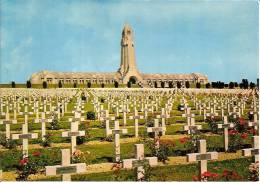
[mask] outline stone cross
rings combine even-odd
[[[234,126],[234,124],[232,123],[228,123],[228,121],[227,116],[224,116],[223,119],[224,119],[224,123],[223,124],[219,124],[217,125],[218,129],[223,129],[224,131],[224,145],[225,151],[228,151],[228,142],[229,144],[228,135],[228,130],[229,128],[233,128]]]
[[[36,101],[34,107],[33,108],[35,113],[35,117],[34,121],[35,123],[39,123],[39,110],[38,101]]]
[[[218,153],[216,152],[207,152],[206,149],[206,140],[199,140],[198,143],[199,149],[199,153],[195,153],[187,154],[187,162],[194,162],[199,161],[200,168],[199,172],[199,176],[203,176],[201,175],[205,172],[207,172],[207,160],[214,160],[218,158]]]
[[[86,171],[86,165],[85,163],[81,163],[71,164],[70,160],[71,158],[70,153],[70,149],[61,149],[62,153],[62,163],[61,165],[49,166],[45,166],[46,176],[58,175],[62,175],[62,181],[71,181],[71,174],[75,174],[82,173]]]
[[[191,118],[194,118],[196,116],[193,114],[191,114],[191,108],[187,108],[186,111],[186,113],[181,115],[183,116],[181,117],[186,117],[187,119],[187,125],[184,126],[184,130],[188,131],[188,134],[190,134],[191,130],[190,131],[189,127],[191,124]]]
[[[125,134],[127,133],[127,129],[119,129],[119,121],[117,120],[116,119],[114,123],[115,123],[114,129],[112,129],[112,133],[114,134],[114,141],[115,153],[115,157],[116,161],[115,159],[116,162],[120,162],[120,133]]]
[[[50,122],[48,123],[52,122],[52,119],[45,119],[45,114],[43,111],[41,114],[41,119],[39,120],[41,123],[41,132],[42,140],[44,141],[46,138],[46,122]]]
[[[223,118],[224,117],[224,113],[225,105],[224,107],[223,102],[221,102],[221,106],[218,107],[218,109],[221,109],[221,117]]]
[[[22,134],[12,134],[12,139],[16,140],[17,139],[22,139],[23,145],[22,143],[23,153],[23,158],[29,157],[28,156],[28,143],[29,141],[27,140],[32,139],[37,139],[38,137],[38,133],[28,133],[28,123],[26,123],[22,125]]]
[[[17,105],[16,101],[14,101],[13,106],[13,119],[16,120],[17,118]]]
[[[74,153],[76,149],[76,144],[77,146],[76,140],[77,136],[85,136],[85,131],[78,131],[78,128],[79,122],[77,121],[73,122],[71,122],[71,131],[68,131],[62,132],[62,137],[71,137],[71,152]]]
[[[158,119],[154,119],[154,127],[147,127],[147,132],[150,133],[154,133],[155,147],[158,151],[160,143],[159,138],[159,133],[167,130],[166,129],[165,127],[159,127],[159,123]]]
[[[202,129],[202,126],[200,125],[195,125],[195,118],[190,118],[190,122],[186,125],[184,125],[184,131],[188,131],[188,134],[195,134],[197,131]]]
[[[209,109],[211,110],[211,112],[206,114],[207,117],[213,117],[218,116],[218,113],[215,113],[213,108]]]
[[[137,181],[143,181],[145,176],[145,172],[144,165],[147,165],[154,166],[158,165],[158,161],[157,157],[144,157],[144,144],[135,144],[135,158],[129,159],[124,159],[123,162],[123,168],[129,169],[136,168],[137,168]]]
[[[139,136],[138,127],[139,126],[138,121],[139,119],[143,119],[144,117],[140,115],[139,117],[138,112],[136,108],[135,107],[134,116],[130,116],[129,119],[134,119],[135,121],[135,137],[138,137]]]
[[[242,156],[254,156],[254,161],[255,163],[259,161],[259,136],[253,136],[253,148],[243,149],[242,152]]]
[[[5,116],[5,120],[1,120],[0,123],[1,124],[5,124],[5,128],[6,132],[5,131],[6,135],[6,139],[10,139],[11,137],[11,133],[10,124],[16,124],[17,122],[17,120],[10,120],[9,114],[9,110],[8,112],[6,112]]]
[[[254,119],[254,122],[250,122],[249,120],[248,125],[250,127],[254,127],[254,130],[258,130],[258,125],[259,125],[257,120]]]
[[[148,112],[152,110],[150,109],[148,109],[147,104],[145,104],[144,113],[144,117],[146,120],[148,116]]]
[[[24,122],[28,124],[28,115],[33,115],[33,112],[28,112],[28,107],[27,103],[25,103],[24,108],[24,112],[21,112],[18,114],[23,115],[24,115]]]
[[[110,129],[109,124],[110,120],[113,120],[114,122],[115,118],[116,117],[109,117],[109,110],[105,110],[105,116],[100,117],[100,121],[105,121],[106,133],[106,137],[107,137],[112,134],[112,130]]]
[[[126,106],[125,104],[121,110],[119,110],[119,112],[123,112],[123,125],[126,126],[126,113],[130,111],[126,108]]]
[[[157,115],[156,118],[161,119],[162,123],[162,127],[165,127],[166,129],[166,124],[165,123],[167,118],[169,118],[165,111],[165,108],[162,108],[161,111],[161,115]],[[163,130],[162,135],[165,135],[165,131],[164,132]]]
[[[203,113],[204,120],[206,120],[206,112],[208,108],[205,103],[202,105]]]

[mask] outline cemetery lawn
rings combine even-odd
[[[153,181],[192,181],[194,176],[198,175],[198,166],[197,162],[192,164],[178,165],[167,165],[155,167],[151,169],[151,173],[150,180]],[[220,161],[208,162],[208,170],[211,172],[217,173],[218,175],[217,181],[226,181],[227,179],[223,175],[224,169],[237,172],[238,176],[237,177],[233,176],[230,180],[235,181],[248,181],[249,174],[248,167],[252,161],[251,162],[251,158],[241,158],[237,159]],[[80,174],[72,176],[72,180],[81,181],[113,181],[117,180],[124,181],[134,181],[134,170],[125,170],[121,169],[118,173],[115,171],[96,173],[84,174]],[[39,181],[43,180],[48,181],[56,181],[62,179],[59,177],[44,177],[40,176],[34,176],[29,180],[34,180]]]

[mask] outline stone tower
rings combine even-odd
[[[120,73],[119,79],[122,83],[126,84],[130,79],[133,80],[135,80],[136,83],[142,83],[143,81],[141,76],[137,68],[136,63],[135,56],[135,52],[133,38],[133,32],[130,26],[129,25],[125,25],[122,32],[121,47],[121,60],[120,67],[118,71],[119,75]]]

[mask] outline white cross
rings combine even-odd
[[[0,124],[5,124],[6,134],[6,138],[9,139],[11,138],[10,135],[11,137],[10,124],[16,124],[17,122],[17,120],[10,120],[9,113],[10,112],[6,112],[5,119],[0,121]]]
[[[253,136],[253,148],[243,149],[242,152],[242,156],[254,156],[254,161],[255,163],[259,161],[259,136]]]
[[[138,121],[139,119],[143,119],[144,117],[140,115],[139,117],[138,112],[136,108],[135,109],[134,116],[129,116],[129,119],[132,119],[130,120],[134,119],[135,121],[135,137],[138,137],[139,136],[138,127],[139,126]]]
[[[105,121],[106,133],[106,137],[107,137],[112,134],[112,130],[110,128],[109,124],[110,120],[113,120],[114,122],[115,118],[116,117],[109,117],[109,110],[105,110],[105,116],[100,117],[100,121]]]
[[[38,138],[38,133],[28,133],[28,123],[26,123],[22,125],[22,134],[12,134],[12,139],[17,140],[15,139],[19,140],[17,139],[22,139],[23,143],[22,148],[23,146],[23,158],[29,157],[28,156],[28,139],[34,139]]]
[[[147,127],[147,132],[150,133],[154,133],[154,135],[155,147],[158,151],[160,143],[159,140],[159,133],[165,131],[166,131],[166,127],[159,127],[159,123],[158,119],[154,119],[154,127]]]
[[[145,176],[145,172],[144,165],[146,164],[151,166],[155,166],[158,165],[158,161],[157,157],[144,157],[144,144],[135,144],[135,158],[131,159],[124,159],[123,162],[123,168],[129,169],[136,168],[137,168],[137,181],[143,181]]]
[[[187,154],[187,162],[194,162],[199,161],[200,168],[199,172],[199,176],[203,176],[201,175],[205,172],[207,172],[207,160],[214,160],[218,158],[218,153],[216,152],[207,152],[206,149],[206,140],[199,140],[198,143],[199,149],[199,153],[195,153]]]
[[[156,118],[161,119],[162,123],[162,127],[165,127],[166,129],[166,124],[165,123],[167,118],[169,118],[167,114],[166,113],[165,108],[162,108],[161,111],[161,115],[157,115]],[[164,132],[163,130],[162,135],[165,135],[165,131]]]
[[[195,118],[190,118],[190,123],[189,123],[186,125],[184,125],[184,131],[188,131],[188,134],[195,134],[197,131],[202,129],[202,126],[200,125],[195,125]]]
[[[115,120],[115,125],[113,130],[112,128],[112,132],[114,135],[115,140],[114,138],[115,152],[115,156],[116,162],[120,162],[120,131],[122,134],[126,134],[127,133],[127,129],[119,129],[119,121],[117,120]]]
[[[62,137],[71,137],[71,149],[72,153],[75,152],[77,143],[76,144],[76,140],[77,136],[85,136],[85,131],[78,131],[78,127],[79,123],[78,121],[74,122],[71,122],[71,131],[68,131],[62,132]]]
[[[228,151],[228,142],[229,144],[228,135],[228,130],[229,128],[233,128],[234,126],[234,124],[232,123],[228,123],[228,121],[227,116],[225,116],[223,117],[224,121],[223,124],[219,124],[216,126],[220,129],[223,129],[224,131],[224,145],[225,151]]]
[[[41,119],[39,121],[41,122],[41,126],[42,134],[41,132],[42,138],[43,142],[46,138],[46,122],[52,122],[52,119],[45,119],[45,114],[43,111],[41,114]]]
[[[86,164],[84,163],[71,164],[70,159],[71,158],[70,153],[70,149],[62,149],[62,163],[61,165],[49,166],[45,166],[46,176],[58,175],[62,175],[62,181],[71,181],[71,174],[75,174],[82,173],[86,171]]]

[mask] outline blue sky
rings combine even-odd
[[[13,80],[17,82],[25,82],[33,72],[42,70],[63,71],[87,71],[113,72],[118,69],[120,62],[120,46],[121,32],[125,23],[130,24],[134,31],[137,64],[140,71],[144,73],[184,73],[199,72],[207,75],[211,81],[240,81],[243,77],[255,81],[258,76],[258,7],[257,0],[229,1],[225,0],[221,1],[199,1],[177,0],[179,1],[156,0],[103,1],[71,0],[1,0],[1,14],[0,41],[1,45],[0,64],[0,83],[8,83]]]

